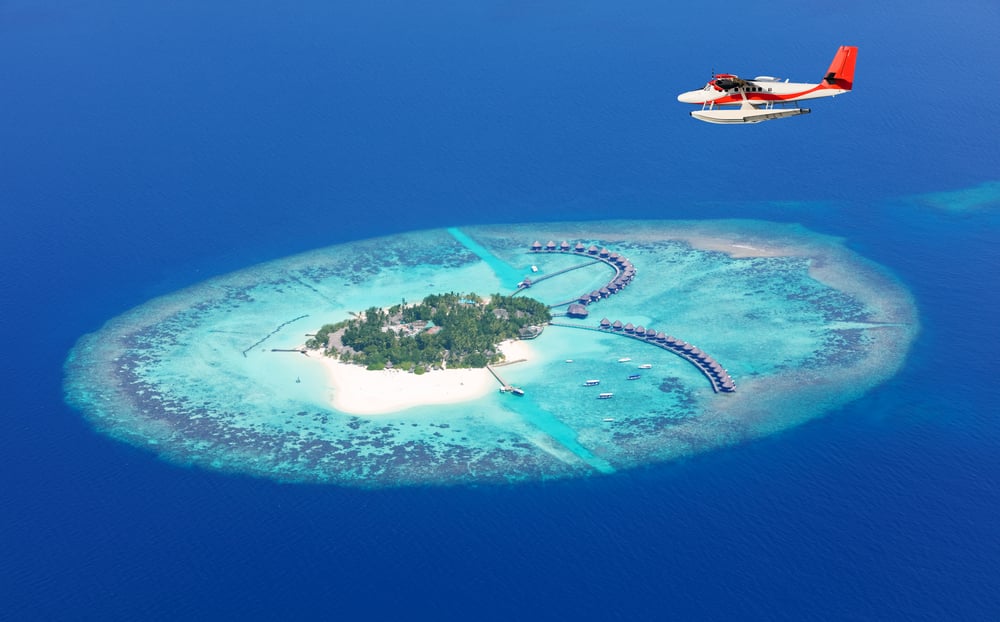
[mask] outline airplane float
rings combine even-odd
[[[682,103],[702,105],[701,110],[690,112],[691,116],[702,121],[719,124],[753,123],[810,113],[810,109],[798,106],[800,101],[839,95],[852,90],[857,53],[857,46],[840,46],[826,74],[819,84],[794,83],[769,76],[760,76],[748,81],[732,74],[717,74],[702,89],[681,93],[677,99]]]

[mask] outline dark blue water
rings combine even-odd
[[[667,9],[654,2],[457,3],[91,2],[51,4],[14,0],[0,4],[0,181],[4,413],[0,420],[0,617],[19,620],[329,617],[616,619],[995,619],[1000,613],[1000,535],[997,330],[998,199],[964,212],[949,212],[899,197],[966,188],[998,178],[1000,158],[995,146],[999,9],[993,2],[804,5],[784,1],[746,9],[720,4]],[[781,435],[687,461],[598,479],[514,487],[364,491],[287,485],[180,468],[96,434],[62,402],[60,365],[77,337],[135,304],[215,274],[321,245],[411,229],[493,222],[590,219],[613,216],[678,218],[752,217],[794,222],[848,239],[849,245],[891,269],[915,294],[923,328],[905,368],[891,381],[839,412]],[[817,80],[840,43],[860,46],[855,93],[813,105],[813,115],[750,127],[719,128],[692,121],[674,96],[702,84],[711,70]]]

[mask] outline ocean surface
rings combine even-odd
[[[1000,8],[994,2],[869,3],[663,6],[655,2],[455,3],[99,2],[43,3],[14,0],[0,4],[0,188],[5,407],[0,426],[0,620],[362,618],[990,620],[1000,617],[998,366],[995,273],[1000,261],[1000,152],[996,150]],[[178,465],[97,432],[63,397],[64,360],[80,338],[146,301],[242,268],[325,246],[418,230],[529,222],[732,218],[800,224],[885,267],[911,293],[921,329],[897,375],[824,416],[778,434],[678,460],[596,477],[518,484],[378,489],[290,483]],[[676,94],[703,85],[712,71],[818,81],[840,44],[860,46],[854,93],[813,104],[811,115],[746,127],[715,127],[692,120]]]

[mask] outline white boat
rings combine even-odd
[[[538,267],[535,265],[530,266],[531,272],[535,273],[538,272]]]
[[[628,357],[624,357],[619,359],[618,360],[619,363],[623,363],[630,362],[632,359]]]
[[[595,386],[599,385],[600,381],[600,380],[596,379],[592,379],[590,380],[586,380],[584,384],[584,386]]]
[[[642,364],[638,366],[638,369],[651,369],[652,367],[652,365],[647,363],[646,364]]]
[[[573,359],[566,359],[565,363],[572,363],[574,362]]]
[[[612,398],[614,394],[610,392],[605,392],[607,393],[600,393],[598,397],[600,399],[610,399]]]
[[[615,419],[610,417],[606,417],[602,419],[605,422],[611,422],[615,421]]]

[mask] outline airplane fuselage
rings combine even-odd
[[[717,74],[701,89],[681,93],[677,98],[681,103],[701,105],[702,110],[690,112],[695,119],[712,123],[751,123],[806,114],[810,109],[798,107],[798,102],[838,95],[852,91],[857,51],[857,47],[841,45],[823,78],[819,83],[794,83],[767,76],[759,76],[749,81],[732,74]]]
[[[832,87],[826,84],[796,83],[765,77],[759,77],[752,80],[746,80],[744,85],[722,89],[715,83],[723,79],[718,78],[708,83],[701,89],[685,92],[677,97],[678,101],[689,104],[739,105],[743,103],[745,94],[747,100],[754,104],[771,102],[776,103],[801,101],[831,96],[848,92],[848,89]]]

